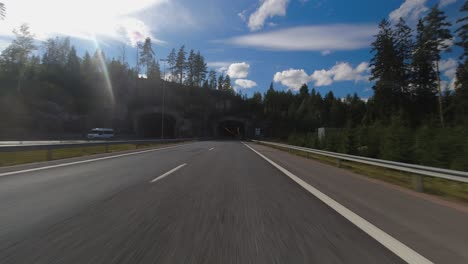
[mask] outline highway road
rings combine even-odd
[[[206,141],[122,154],[104,155],[5,168],[0,169],[0,263],[266,263],[468,263],[468,209],[461,205],[418,194],[366,179],[346,171],[256,144],[233,141]]]

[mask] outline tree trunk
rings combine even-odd
[[[436,69],[437,81],[439,96],[438,95],[439,113],[441,125],[443,127],[445,127],[443,111],[442,99],[442,95],[441,84],[439,67],[439,63],[437,60],[436,65]]]

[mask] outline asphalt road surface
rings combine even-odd
[[[0,263],[236,263],[404,263],[399,250],[393,251],[294,181],[241,142],[231,141],[208,141],[181,145],[174,147],[63,166],[4,175],[0,172]],[[372,212],[350,198],[345,206],[381,228],[403,244],[434,261],[441,257],[449,263],[462,263],[466,260],[463,251],[467,238],[462,231],[460,235],[462,243],[451,252],[441,247],[440,252],[433,252],[430,237],[428,243],[407,239],[418,235],[418,227],[405,237],[403,229],[389,225],[385,214],[376,217]],[[254,149],[273,159],[284,155],[298,163],[304,162],[302,169],[314,168],[327,169],[335,174],[346,175],[342,170],[308,161],[271,149],[251,144]],[[450,213],[462,215],[457,221],[465,221],[466,213],[449,208]],[[430,202],[418,197],[408,196],[410,200],[422,201],[422,206]],[[340,186],[348,191],[336,198],[339,203],[352,189]],[[456,241],[457,237],[442,238],[442,241]],[[25,168],[32,169],[32,165],[14,168],[18,170]],[[295,175],[302,177],[302,171],[295,171]],[[332,194],[325,183],[325,191]],[[370,203],[365,203],[369,206],[380,206]],[[354,179],[355,184],[363,179]]]

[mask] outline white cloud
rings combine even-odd
[[[213,62],[207,62],[207,67],[211,68],[215,70],[220,73],[225,73],[228,69],[228,67],[234,62],[222,61],[215,61]]]
[[[457,66],[457,61],[455,59],[451,58],[450,58],[446,60],[441,60],[439,63],[439,70],[442,71],[446,71],[451,69],[455,69]]]
[[[441,60],[439,63],[439,69],[442,73],[449,81],[447,82],[448,88],[453,90],[455,88],[456,76],[456,71],[458,64],[456,60],[452,58],[450,58],[445,60]]]
[[[260,0],[261,4],[259,8],[255,12],[250,15],[248,23],[248,26],[252,32],[253,31],[259,30],[263,28],[266,20],[269,18],[276,16],[286,16],[286,7],[288,3],[288,0]]]
[[[454,3],[458,1],[456,0],[441,0],[439,5],[441,6],[439,7],[444,7],[446,6]]]
[[[369,78],[369,65],[366,61],[361,63],[354,69],[349,63],[345,62],[338,63],[328,70],[323,69],[321,70],[315,70],[310,79],[314,81],[314,85],[318,87],[331,85],[334,81],[356,81],[354,82],[363,81],[367,81]]]
[[[452,46],[455,45],[455,38],[450,38],[452,39],[447,39],[443,41],[442,40],[442,45],[444,45],[447,47],[443,50],[447,50],[451,49]],[[439,48],[443,48],[441,47],[439,46]]]
[[[340,81],[368,81],[369,77],[368,73],[370,70],[368,62],[361,62],[355,69],[348,62],[341,62],[336,64],[328,70],[323,69],[314,71],[310,76],[302,69],[291,69],[281,72],[277,72],[274,76],[274,82],[279,82],[290,89],[297,90],[305,83],[314,82],[315,87],[327,86]]]
[[[11,44],[11,41],[3,39],[0,39],[0,51],[2,51]]]
[[[318,87],[323,86],[327,86],[332,84],[333,83],[332,76],[333,74],[329,71],[323,69],[321,70],[315,70],[311,76],[311,80],[315,81],[314,85]]]
[[[377,27],[373,25],[331,24],[333,25],[309,26],[304,26],[278,30],[265,33],[258,33],[235,37],[224,41],[230,44],[241,46],[278,50],[307,51],[320,51],[328,50],[332,51],[341,50],[354,50],[368,47],[377,31]]]
[[[323,50],[322,52],[321,50],[321,55],[326,56],[332,53],[332,51],[330,50]]]
[[[368,76],[362,75],[364,74],[368,71],[369,67],[369,63],[365,62],[361,62],[354,70],[352,67],[349,63],[339,63],[334,66],[330,71],[335,74],[334,75],[334,80],[337,81],[363,81],[368,79]]]
[[[361,62],[356,68],[356,72],[359,73],[369,72],[370,70],[370,66],[368,62]]]
[[[289,88],[287,89],[298,90],[304,84],[309,82],[310,78],[306,72],[302,69],[290,69],[281,72],[277,72],[274,76],[274,79],[273,77],[274,82],[279,82],[283,85],[287,87]]]
[[[97,37],[102,37],[109,38],[132,44],[146,37],[151,37],[155,43],[163,43],[153,36],[149,27],[145,22],[136,16],[137,13],[154,6],[159,6],[168,4],[170,0],[120,0],[112,1],[112,5],[105,1],[86,0],[78,1],[44,0],[40,1],[20,0],[4,0],[7,10],[7,15],[0,28],[0,36],[11,36],[11,32],[14,28],[18,28],[22,23],[29,23],[32,31],[38,39],[44,39],[56,35],[66,35],[91,40]]]
[[[235,79],[235,84],[241,88],[246,89],[252,88],[258,85],[257,84],[257,83],[251,80],[245,79],[237,79],[236,81]]]
[[[250,65],[245,62],[242,62],[238,63],[233,63],[230,65],[229,66],[227,70],[227,74],[232,78],[234,79],[241,78],[245,78],[247,77],[249,73]]]
[[[243,11],[238,13],[238,15],[244,23],[245,21],[246,23],[247,18],[246,16],[247,10],[243,10]]]
[[[399,8],[391,12],[389,16],[390,21],[395,22],[396,22],[401,18],[403,18],[407,20],[416,21],[420,18],[421,14],[427,11],[428,9],[425,4],[426,4],[427,0],[406,0]]]
[[[274,27],[278,26],[278,24],[273,22],[269,22],[266,24],[270,27]]]

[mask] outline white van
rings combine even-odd
[[[109,128],[94,128],[87,134],[87,138],[90,139],[112,139],[114,136],[114,130]]]

